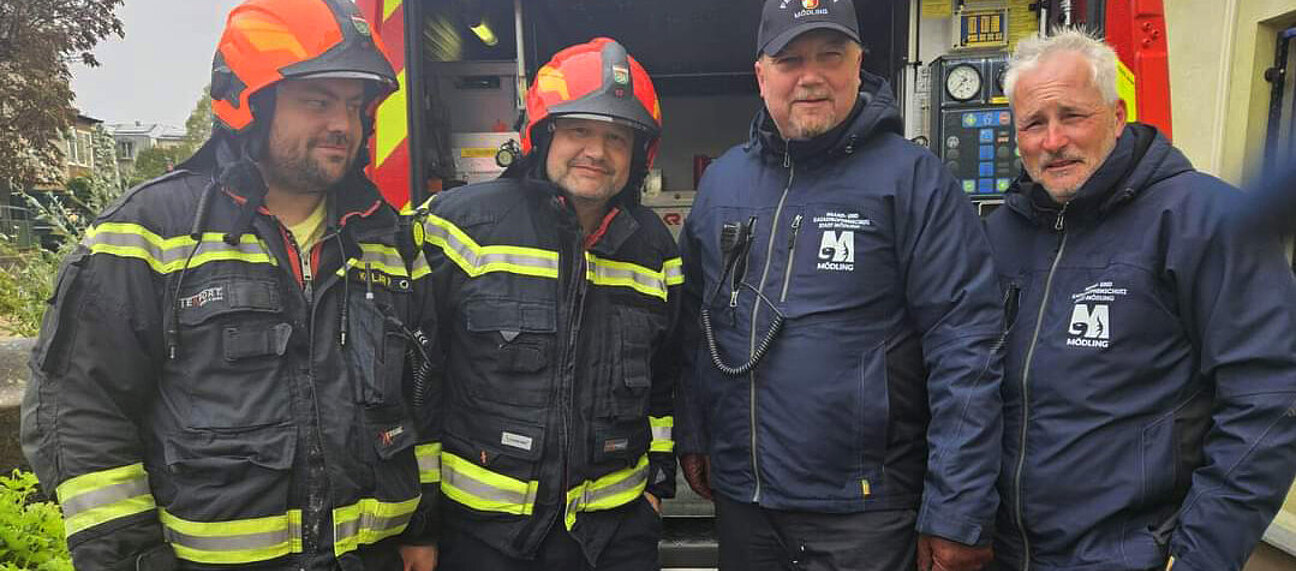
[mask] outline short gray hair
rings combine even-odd
[[[1046,37],[1034,36],[1021,40],[1017,45],[1009,61],[1009,65],[1004,78],[1004,91],[1009,100],[1013,99],[1014,87],[1021,73],[1034,69],[1043,60],[1058,53],[1071,52],[1079,54],[1089,62],[1092,70],[1091,79],[1100,92],[1105,103],[1114,104],[1119,98],[1116,85],[1117,73],[1117,55],[1111,47],[1089,33],[1075,28],[1055,29],[1053,34]]]

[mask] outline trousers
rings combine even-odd
[[[751,503],[734,501],[715,494],[721,571],[910,571],[916,569],[917,534],[915,530],[916,510],[895,510],[844,514],[774,510]]]

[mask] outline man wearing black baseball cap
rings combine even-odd
[[[826,569],[975,571],[989,562],[1002,432],[1001,357],[994,347],[1003,330],[998,291],[987,239],[959,187],[936,157],[903,139],[901,119],[886,81],[861,71],[863,54],[855,10],[851,0],[766,0],[758,38],[755,70],[764,107],[754,120],[751,141],[728,152],[708,168],[681,237],[685,276],[682,324],[689,344],[677,409],[677,450],[690,487],[716,502],[722,570]]]

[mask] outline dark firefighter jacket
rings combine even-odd
[[[1186,158],[1150,126],[1130,124],[1107,160],[1063,210],[1025,176],[987,221],[1001,282],[1017,306],[1007,344],[1005,395],[1005,442],[996,555],[1013,569],[1093,571],[1142,570],[1163,565],[1168,553],[1176,558],[1175,571],[1239,570],[1282,502],[1296,471],[1296,287],[1276,239],[1253,236],[1229,217],[1244,195],[1219,180],[1194,170]]]
[[[211,185],[212,175],[180,170],[135,189],[102,214],[64,264],[32,358],[33,377],[23,402],[23,448],[43,485],[57,492],[77,569],[137,569],[175,555],[183,568],[263,563],[274,568],[335,569],[338,561],[394,550],[393,540],[367,547],[401,533],[410,544],[431,542],[439,447],[435,433],[415,425],[404,381],[407,343],[402,328],[417,325],[427,267],[410,237],[402,255],[397,215],[368,183],[351,185],[331,196],[326,236],[311,253],[298,253],[280,223],[262,210],[253,217],[247,232],[230,234],[241,211],[238,190]],[[189,234],[203,192],[213,193],[199,240]],[[313,277],[304,277],[302,258],[314,260]]]
[[[886,83],[869,76],[852,115],[834,130],[808,141],[784,142],[763,109],[754,121],[750,143],[732,149],[708,168],[681,239],[686,279],[682,323],[696,325],[700,307],[708,308],[718,354],[729,367],[746,361],[763,343],[777,316],[785,320],[763,361],[750,373],[731,377],[715,366],[701,332],[690,332],[680,414],[682,452],[710,453],[715,491],[737,501],[752,501],[768,508],[842,513],[887,509],[918,509],[918,530],[968,544],[987,541],[997,502],[994,484],[999,470],[1001,359],[994,347],[1002,332],[1002,314],[985,235],[971,205],[938,159],[899,136],[901,121]],[[754,220],[754,235],[743,265],[726,275],[721,239],[723,225]]]
[[[578,219],[557,186],[532,176],[514,177],[506,177],[445,192],[430,202],[423,229],[439,327],[438,345],[445,355],[443,481],[444,523],[514,557],[532,556],[547,532],[569,530],[594,562],[627,511],[615,509],[638,499],[645,490],[661,498],[674,497],[673,386],[678,370],[673,330],[682,276],[674,242],[661,220],[622,190],[590,247],[584,247]]]

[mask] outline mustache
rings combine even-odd
[[[329,134],[312,142],[312,146],[325,146],[349,148],[351,144],[351,137],[343,133],[329,133]]]
[[[1049,153],[1042,155],[1040,163],[1042,165],[1048,165],[1055,162],[1066,161],[1073,161],[1084,162],[1084,157],[1078,155],[1072,152],[1060,152],[1055,154]]]
[[[831,95],[828,90],[822,89],[807,89],[794,92],[793,99],[795,101],[807,100],[830,99]]]
[[[568,162],[568,167],[571,168],[577,167],[592,168],[598,170],[606,175],[612,171],[610,167],[605,161],[592,159],[585,159],[577,158]]]

